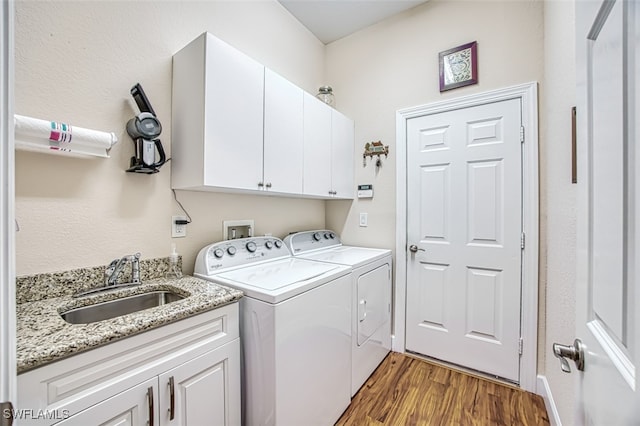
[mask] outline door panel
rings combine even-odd
[[[303,169],[303,90],[269,69],[265,69],[264,120],[264,189],[271,191],[298,194],[302,193]],[[286,156],[281,155],[286,152]]]
[[[155,420],[154,424],[158,424],[158,382],[156,377],[129,389],[95,405],[56,424],[63,426],[84,426],[89,425],[112,426],[119,426],[123,425],[132,426],[144,426],[149,424],[152,415]],[[152,402],[148,399],[152,397]]]
[[[264,67],[260,64],[214,36],[206,34],[206,50],[205,81],[209,83],[205,88],[205,122],[204,177],[206,185],[255,190],[262,179],[264,110]],[[243,166],[241,173],[236,167],[241,159]],[[221,98],[228,102],[219,102]]]
[[[420,272],[420,281],[424,284],[419,287],[418,307],[417,308],[422,314],[422,326],[442,331],[447,331],[445,315],[445,301],[447,276],[449,265],[429,264],[423,263]]]
[[[421,211],[425,212],[424,218],[421,223],[421,234],[425,239],[433,242],[438,241],[444,243],[448,241],[449,217],[449,202],[448,197],[451,192],[450,187],[449,164],[444,165],[426,166],[421,169],[421,188],[425,189],[424,195],[421,199]]]
[[[616,48],[616,40],[621,40],[623,28],[622,15],[622,1],[614,9],[591,47],[592,115],[593,148],[592,167],[593,178],[592,185],[593,202],[592,206],[593,222],[592,228],[593,248],[591,261],[593,278],[593,310],[620,341],[624,340],[622,328],[623,298],[623,269],[624,257],[623,236],[625,222],[624,205],[625,198],[623,176],[624,171],[623,116],[623,54],[621,46]]]
[[[304,111],[303,120],[304,157],[303,162],[303,191],[305,195],[319,196],[326,197],[330,195],[331,187],[331,140],[332,136],[331,129],[331,107],[305,92],[303,98]]]
[[[467,268],[467,302],[469,315],[467,317],[466,332],[467,336],[499,344],[501,340],[501,325],[502,327],[501,314],[505,309],[500,305],[503,303],[502,292],[502,271],[471,268]]]
[[[390,300],[389,283],[390,272],[388,263],[359,276],[357,284],[358,316],[357,333],[357,342],[358,346],[363,345],[381,326],[389,321],[390,314],[389,309]]]
[[[503,220],[502,215],[504,201],[501,196],[504,194],[502,161],[489,160],[487,161],[469,163],[467,174],[469,180],[468,185],[467,201],[468,209],[467,215],[468,223],[468,242],[472,244],[488,244],[501,246]]]
[[[521,108],[519,100],[515,99],[409,119],[408,124],[408,192],[407,239],[417,250],[409,256],[407,268],[407,314],[406,349],[415,352],[518,382],[520,325],[522,202]]]
[[[637,26],[640,22],[637,1],[580,1],[576,3],[578,158],[578,207],[576,311],[576,335],[584,344],[584,369],[576,383],[577,424],[636,424],[640,415],[637,374],[639,317],[635,311],[638,304],[638,245],[640,237],[637,221],[640,197],[640,176],[635,170],[640,157],[637,142],[638,66],[635,61],[639,52]]]
[[[342,198],[353,198],[354,194],[354,122],[336,110],[332,109],[331,114],[331,187],[335,197]]]
[[[240,355],[239,342],[235,340],[216,349],[206,353],[161,375],[159,379],[160,386],[164,387],[160,402],[162,408],[160,421],[162,425],[179,425],[183,426],[194,425],[235,425],[240,423],[240,394],[239,365]],[[173,420],[171,416],[171,388],[173,383]]]

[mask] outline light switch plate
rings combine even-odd
[[[359,226],[362,227],[367,227],[368,225],[368,213],[360,213],[359,218]]]

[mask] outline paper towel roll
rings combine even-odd
[[[32,149],[37,148],[50,150],[108,157],[107,152],[118,140],[114,133],[110,133],[73,126],[63,123],[43,120],[19,115],[14,115],[16,147],[22,146]]]

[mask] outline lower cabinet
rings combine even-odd
[[[151,379],[110,398],[64,420],[57,425],[72,426],[103,425],[117,426],[133,425],[137,426],[154,425],[157,418],[157,394],[158,386],[157,379]]]
[[[20,420],[19,425],[42,425],[83,426],[91,425],[188,426],[202,425],[223,426],[235,426],[241,423],[240,347],[238,302],[200,314],[82,353],[57,361],[18,375],[18,409],[27,414]]]
[[[58,424],[62,426],[84,426],[89,425],[112,426],[197,425],[227,425],[232,426],[240,424],[240,378],[238,373],[240,366],[239,340],[236,339],[220,348],[212,351],[156,377],[139,384],[62,421]]]
[[[240,374],[240,348],[239,339],[218,349],[193,360],[163,374],[159,378],[159,425],[226,425],[233,426],[240,425]]]

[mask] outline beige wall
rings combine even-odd
[[[356,121],[356,184],[373,183],[375,195],[373,200],[357,200],[351,205],[345,202],[330,201],[327,210],[327,226],[341,231],[346,242],[366,245],[393,248],[395,244],[395,217],[396,110],[404,108],[533,81],[541,81],[543,69],[543,36],[542,3],[538,1],[484,1],[432,0],[427,3],[326,46],[327,81],[334,89],[337,104],[342,111]],[[443,93],[439,92],[438,52],[476,40],[478,43],[479,67],[479,84]],[[383,160],[383,166],[377,170],[369,160],[363,168],[361,157],[365,143],[378,140],[391,147],[389,158]],[[369,226],[365,228],[358,227],[359,212],[368,212]]]
[[[325,47],[276,1],[251,2],[141,1],[116,2],[42,1],[16,1],[16,113],[116,133],[120,141],[112,150],[110,159],[76,159],[18,151],[16,158],[16,216],[21,230],[17,234],[17,274],[21,275],[105,264],[115,257],[138,251],[146,258],[168,255],[173,240],[184,257],[185,270],[190,273],[198,250],[208,243],[222,239],[222,220],[255,219],[256,232],[282,236],[293,230],[323,227],[325,223],[325,205],[324,201],[178,191],[178,197],[193,218],[186,238],[171,240],[171,215],[182,214],[170,191],[170,162],[158,174],[149,176],[125,173],[134,146],[124,130],[126,123],[137,111],[128,91],[137,81],[142,84],[163,125],[162,141],[166,150],[171,151],[171,62],[173,54],[204,31],[210,31],[308,91],[313,92],[323,83]]]

